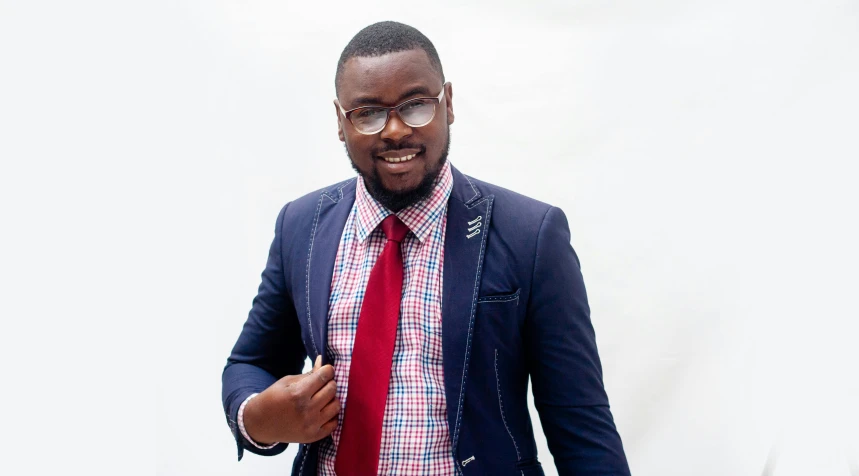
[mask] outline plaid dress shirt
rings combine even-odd
[[[446,163],[437,179],[431,196],[423,201],[402,210],[396,214],[411,231],[402,242],[404,268],[402,301],[392,362],[392,370],[383,422],[378,474],[454,475],[455,466],[447,423],[442,360],[441,314],[442,294],[442,270],[448,199],[452,190],[453,180],[450,164]],[[386,242],[383,231],[376,228],[390,212],[369,194],[360,176],[357,181],[355,202],[345,225],[335,261],[330,295],[327,350],[334,360],[337,395],[344,410],[339,414],[339,424],[330,437],[321,442],[319,457],[319,475],[335,475],[334,466],[344,412],[348,410],[347,389],[352,349],[365,290],[372,269]]]

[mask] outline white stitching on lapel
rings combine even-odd
[[[462,174],[463,176],[469,184],[475,193],[470,199],[466,201],[466,203],[470,201],[475,199],[479,194],[478,190],[475,187],[468,176],[464,174]]]
[[[484,234],[481,243],[481,248],[478,256],[477,265],[477,269],[473,291],[472,303],[469,321],[469,327],[467,337],[466,351],[460,388],[460,394],[458,403],[457,416],[453,440],[453,445],[454,451],[458,444],[458,440],[462,415],[463,392],[467,376],[469,359],[475,314],[478,294],[486,241],[486,234]],[[490,196],[470,205],[465,205],[468,210],[489,200],[486,212],[487,219],[491,216],[491,212],[493,204],[494,196]]]
[[[327,195],[323,193],[320,197],[318,202],[313,225],[307,258],[306,271],[306,304],[308,329],[315,354],[319,354],[313,333],[311,314],[310,287],[310,273],[312,250],[315,238],[319,216],[323,199]]]

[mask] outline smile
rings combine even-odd
[[[383,158],[386,162],[390,163],[394,163],[405,162],[413,159],[417,154],[410,154],[412,155],[408,155],[401,157],[387,158]]]

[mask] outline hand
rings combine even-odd
[[[329,435],[335,429],[340,408],[339,401],[336,397],[336,386],[333,366],[329,365],[321,366],[321,356],[316,359],[314,368],[308,373],[283,377],[247,403],[243,414],[245,429],[250,437],[259,444],[267,445],[273,442],[300,443],[309,443],[317,441]]]

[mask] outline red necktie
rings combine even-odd
[[[392,360],[401,303],[403,280],[403,262],[400,244],[410,229],[395,215],[389,215],[380,224],[387,238],[386,244],[371,272],[365,292],[354,342],[348,384],[347,398],[335,463],[335,471],[338,476],[355,475],[376,475],[378,468],[383,420],[391,372]]]

